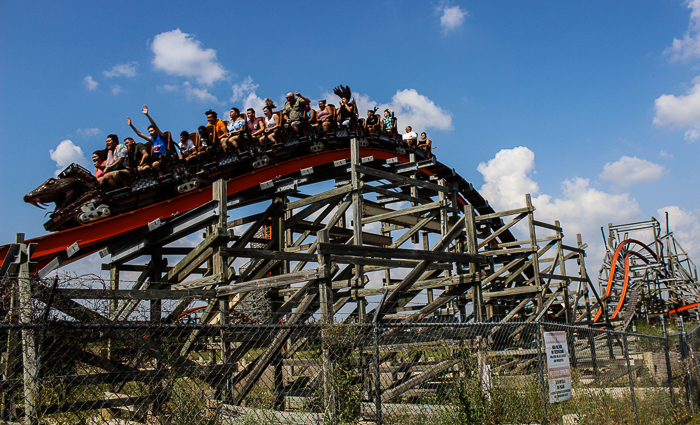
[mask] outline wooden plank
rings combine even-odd
[[[316,255],[312,254],[296,253],[292,253],[277,251],[266,250],[250,248],[222,248],[220,252],[222,255],[230,257],[264,259],[269,259],[289,261],[316,261]]]
[[[422,221],[423,217],[415,215],[405,215],[385,220],[389,223],[409,228]],[[394,210],[369,203],[363,203],[363,214],[366,216],[373,216],[393,212]],[[424,226],[424,230],[439,234],[441,230],[439,220],[433,220]]]
[[[141,265],[119,264],[112,265],[104,263],[100,265],[102,270],[110,270],[115,266],[119,271],[132,272],[142,272],[148,269],[149,265]],[[192,272],[198,274],[204,274],[209,270],[206,268],[197,268]],[[168,272],[174,268],[173,266],[163,267],[163,272]],[[167,254],[163,251],[163,255],[184,255],[182,254]],[[190,253],[193,248],[186,248]]]
[[[366,184],[363,189],[363,192],[373,192],[381,194],[387,196],[418,204],[425,204],[431,202],[430,200],[423,199],[404,194],[405,193],[388,190],[382,187],[374,186]]]
[[[350,256],[334,255],[332,258],[333,262],[340,264],[359,264],[364,266],[377,267],[376,269],[366,269],[367,272],[372,271],[383,270],[387,268],[413,268],[421,261],[413,260],[397,260],[377,258],[365,258],[357,256]],[[434,269],[447,270],[452,269],[452,263],[441,263],[430,265],[428,269]]]
[[[381,398],[382,402],[387,402],[395,398],[410,389],[419,386],[425,382],[447,371],[455,365],[457,364],[458,360],[446,360],[419,374],[394,388],[383,392]]]
[[[154,289],[129,290],[89,289],[56,289],[54,293],[73,299],[115,299],[138,300],[163,299],[179,299],[190,296],[202,299],[216,297],[216,290],[196,290],[198,289],[186,290]]]
[[[461,253],[446,252],[433,250],[429,251],[395,248],[386,248],[362,246],[331,244],[319,244],[319,251],[324,254],[337,255],[345,255],[391,259],[396,259],[427,260],[437,262],[465,262],[486,263],[488,260],[482,255],[476,255]]]
[[[533,224],[536,226],[545,228],[556,231],[557,232],[563,233],[563,229],[561,227],[543,222],[535,220],[533,220]]]
[[[480,281],[475,279],[471,274],[463,274],[457,275],[416,281],[408,290],[412,292],[433,288],[441,288],[447,286],[465,283],[475,283]],[[392,290],[396,288],[398,284],[384,286],[360,289],[351,291],[352,295],[356,297],[363,297],[382,294],[387,290]]]
[[[428,204],[420,205],[407,208],[399,210],[391,210],[383,214],[373,215],[362,219],[362,224],[366,224],[378,221],[386,221],[393,218],[402,217],[407,215],[411,215],[419,213],[423,213],[429,211],[442,207],[442,202],[437,201]]]
[[[287,285],[295,283],[317,279],[323,276],[325,269],[321,266],[314,268],[305,270],[298,272],[289,273],[282,275],[259,279],[218,287],[216,291],[219,297],[256,290]]]
[[[533,246],[517,248],[500,249],[488,251],[482,251],[477,255],[484,256],[492,256],[512,254],[528,253],[532,253],[537,252],[537,245]]]
[[[347,194],[353,190],[352,184],[348,184],[338,188],[305,198],[298,201],[290,202],[287,203],[284,208],[286,211],[291,210],[309,205],[316,202],[337,196]]]
[[[509,297],[517,295],[536,293],[541,292],[541,287],[533,286],[527,286],[523,287],[508,288],[504,290],[484,292],[482,297],[486,300],[487,299]]]
[[[411,178],[385,171],[358,165],[356,167],[357,172],[370,175],[391,181],[398,182],[434,190],[440,192],[440,191],[448,193],[450,191],[445,187],[432,183],[417,179]]]
[[[567,245],[562,244],[562,248],[566,250],[574,252],[580,254],[586,254],[585,249],[582,249]]]
[[[392,238],[387,236],[366,232],[362,232],[363,242],[370,245],[383,246],[390,245],[392,242]],[[307,231],[316,232],[327,227],[321,224],[317,225],[306,221],[302,221],[296,225],[293,229],[296,232]],[[353,230],[335,226],[330,228],[329,236],[333,238],[349,238],[353,237]]]
[[[172,285],[171,288],[177,290],[181,290],[197,288],[208,286],[216,285],[222,283],[224,279],[223,275],[217,274],[187,281]]]
[[[567,276],[552,274],[543,273],[541,272],[539,277],[544,279],[563,280],[576,281],[583,282],[587,282],[587,279],[584,279],[579,277],[571,276]]]
[[[479,215],[475,217],[475,221],[478,222],[492,219],[506,216],[524,213],[528,213],[535,210],[532,208],[524,207],[522,208],[515,209],[499,212],[491,213],[489,214]]]
[[[498,246],[500,248],[517,247],[529,244],[531,240],[520,240],[516,241],[499,243]],[[536,242],[541,242],[556,241],[560,238],[556,236],[548,236],[546,237],[540,237],[536,239]]]

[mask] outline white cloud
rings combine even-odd
[[[200,41],[194,40],[193,36],[177,29],[172,31],[161,33],[155,36],[151,44],[151,48],[155,56],[152,62],[156,68],[164,71],[172,75],[193,78],[200,84],[210,86],[215,82],[226,78],[228,72],[218,61],[216,57],[216,51],[212,49],[202,49]]]
[[[56,148],[49,151],[50,157],[52,160],[56,162],[57,168],[55,172],[56,176],[66,167],[72,163],[77,163],[89,169],[90,165],[84,155],[82,148],[74,144],[69,138],[60,142]]]
[[[661,150],[659,153],[660,156],[666,158],[673,159],[673,155],[671,154],[670,154],[664,150]]]
[[[442,28],[445,33],[456,29],[460,27],[463,23],[466,17],[471,14],[467,11],[462,9],[458,6],[443,6],[438,6],[437,11],[441,14],[440,19],[440,23]]]
[[[252,78],[248,75],[241,83],[237,83],[232,86],[232,95],[229,102],[242,102],[243,106],[243,111],[251,107],[257,111],[262,109],[265,104],[263,99],[257,96],[256,91],[259,85],[252,83]]]
[[[671,55],[672,60],[682,60],[695,57],[700,56],[700,0],[686,0],[687,7],[691,9],[690,20],[687,32],[682,39],[674,38],[672,45],[667,48],[664,53]]]
[[[666,173],[666,169],[661,165],[635,157],[622,156],[618,161],[606,163],[603,167],[603,171],[599,176],[600,179],[613,182],[617,186],[623,188],[639,183],[648,182],[652,182],[660,179],[662,175]]]
[[[600,227],[610,222],[621,223],[636,220],[641,213],[638,203],[626,193],[620,194],[612,194],[597,190],[590,186],[590,180],[578,177],[567,179],[562,183],[560,195],[540,194],[540,187],[531,177],[535,169],[535,153],[526,147],[521,146],[511,149],[504,149],[498,152],[494,158],[485,163],[480,163],[477,169],[483,176],[485,182],[479,191],[496,210],[505,210],[523,207],[525,203],[525,194],[530,194],[535,208],[535,216],[537,220],[552,223],[556,220],[560,221],[565,233],[573,242],[576,234],[581,233],[584,241],[592,247],[588,254],[594,258],[588,263],[597,266],[602,259],[603,251],[600,235]]]
[[[356,100],[360,117],[365,117],[367,109],[373,109],[376,105],[379,109],[378,114],[383,114],[383,110],[388,107],[394,111],[398,121],[398,126],[400,133],[408,125],[412,126],[413,130],[417,132],[427,131],[428,129],[447,130],[452,129],[452,113],[440,107],[427,97],[418,93],[415,89],[404,89],[396,92],[390,103],[383,104],[379,104],[366,95],[354,93],[353,96]],[[339,98],[335,95],[331,93],[323,93],[328,102],[339,106]]]
[[[76,132],[83,138],[88,138],[93,137],[99,134],[100,132],[99,128],[86,128],[84,129],[77,129]]]
[[[103,71],[104,76],[108,78],[121,76],[126,77],[133,77],[137,75],[136,67],[138,66],[138,62],[128,62],[130,63],[119,64],[114,66],[111,70],[107,71]]]
[[[685,134],[686,139],[692,141],[697,140],[700,136],[700,76],[693,79],[693,87],[689,89],[685,95],[676,96],[664,94],[655,100],[655,107],[656,113],[653,121],[655,125],[660,126],[667,125],[676,128],[690,127]]]
[[[202,89],[194,87],[188,82],[184,82],[183,86],[187,100],[191,101],[196,100],[202,103],[214,103],[218,104],[220,103],[216,97],[209,93],[206,89]]]
[[[111,91],[113,95],[116,95],[122,92],[123,91],[121,87],[122,86],[117,85],[113,85],[112,87],[111,85]]]
[[[174,85],[165,85],[157,87],[161,90],[166,92],[170,92],[177,91],[178,89],[178,87]]]
[[[83,83],[88,90],[96,90],[98,86],[98,82],[94,81],[93,76],[89,75],[83,79]]]

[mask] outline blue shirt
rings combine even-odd
[[[154,137],[151,137],[153,151],[153,155],[154,159],[158,159],[161,155],[165,155],[169,152],[167,148],[167,139],[162,135],[158,134]]]

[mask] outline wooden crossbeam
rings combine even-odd
[[[291,284],[316,279],[322,277],[324,273],[324,268],[320,266],[315,268],[305,270],[298,272],[294,272],[276,276],[248,281],[242,283],[238,283],[233,285],[221,286],[216,289],[217,297],[226,296],[240,293],[269,288],[283,286]]]
[[[324,254],[334,255],[338,255],[392,259],[427,260],[434,262],[469,262],[484,263],[488,261],[484,256],[460,253],[437,251],[434,249],[430,251],[426,251],[410,249],[388,248],[348,245],[330,244],[319,244],[319,251]]]

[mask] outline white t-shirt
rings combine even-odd
[[[184,143],[180,142],[179,144],[181,155],[184,156],[191,154],[196,148],[195,144],[189,139]]]
[[[404,134],[402,137],[403,140],[413,139],[417,139],[417,134],[415,131],[411,131],[411,132]]]

